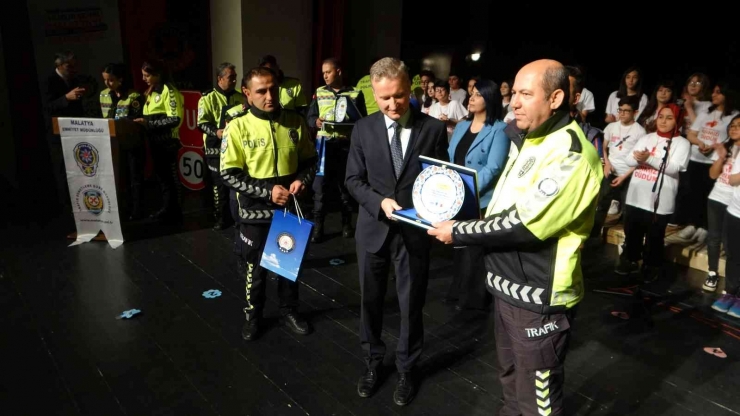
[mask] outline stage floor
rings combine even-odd
[[[354,241],[341,238],[337,214],[328,218],[328,240],[309,249],[301,281],[301,310],[309,317],[315,331],[307,337],[296,336],[278,323],[276,283],[268,282],[266,315],[270,327],[257,342],[243,342],[240,332],[244,319],[244,283],[236,271],[232,245],[233,230],[213,232],[204,211],[189,211],[183,228],[159,228],[144,221],[131,228],[134,238],[115,251],[102,241],[70,248],[59,220],[36,225],[9,221],[1,232],[0,269],[1,325],[0,415],[23,415],[494,415],[501,406],[492,316],[464,314],[442,302],[455,271],[450,247],[435,246],[424,318],[426,343],[420,366],[421,384],[416,398],[408,407],[397,407],[391,400],[396,378],[392,373],[374,396],[364,400],[356,394],[356,383],[364,368],[358,334],[360,293]],[[599,294],[592,290],[629,285],[612,272],[617,248],[609,244],[583,253],[587,293],[579,308],[566,366],[567,415],[740,415],[740,365],[740,320],[714,314],[709,306],[717,295],[701,292],[702,273],[682,266],[671,266],[667,277],[642,288],[648,293],[672,293],[680,298],[669,305],[654,305],[646,316],[633,298]],[[394,351],[400,322],[392,283],[387,296],[384,338],[390,351]],[[705,347],[720,347],[729,356],[723,360],[703,351]],[[132,319],[117,319],[123,310],[141,309]],[[633,318],[625,321],[611,315],[615,310],[631,312]],[[205,298],[203,293],[214,288],[222,292],[221,297]],[[388,355],[385,365],[392,370],[394,356]]]

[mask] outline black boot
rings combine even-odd
[[[342,212],[342,234],[344,238],[353,238],[355,231],[352,225],[352,211],[345,209]]]
[[[318,213],[314,213],[314,226],[312,231],[311,240],[312,243],[322,243],[324,236],[324,219],[323,215]]]

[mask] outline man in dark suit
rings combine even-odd
[[[386,348],[381,338],[384,296],[386,292],[390,262],[394,263],[401,319],[401,326],[396,353],[396,365],[399,375],[394,395],[395,404],[404,406],[414,398],[416,385],[411,372],[422,351],[423,339],[422,309],[424,305],[428,278],[430,240],[424,229],[398,223],[390,218],[393,211],[412,206],[412,192],[414,181],[422,169],[418,159],[420,155],[447,160],[447,136],[444,123],[409,108],[411,84],[406,66],[399,59],[383,58],[372,65],[370,72],[372,86],[380,111],[358,121],[353,129],[346,171],[346,187],[360,206],[356,231],[357,253],[362,297],[360,339],[366,355],[366,370],[358,382],[358,394],[362,397],[370,397],[377,389]]]
[[[46,135],[48,142],[53,171],[59,203],[64,213],[71,213],[71,204],[69,198],[64,160],[60,137],[53,134],[52,117],[83,117],[84,113],[81,98],[85,93],[85,89],[79,86],[77,75],[77,60],[73,52],[68,52],[57,53],[55,59],[55,69],[47,77],[44,88],[43,106],[46,125]]]

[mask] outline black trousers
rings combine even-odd
[[[323,176],[317,175],[314,180],[312,186],[314,193],[314,203],[313,210],[315,218],[320,219],[323,215],[326,195],[332,191],[336,191],[340,196],[342,204],[342,213],[352,212],[352,198],[347,189],[344,183],[346,167],[350,144],[349,139],[332,139],[325,142],[326,149],[325,164],[325,171]]]
[[[654,216],[652,212],[628,205],[625,208],[626,217],[624,226],[625,238],[625,248],[623,255],[630,261],[636,262],[642,259],[645,266],[658,267],[662,266],[664,258],[664,251],[665,233],[670,215],[656,215]]]
[[[245,279],[245,290],[247,306],[244,310],[247,321],[262,317],[266,297],[265,293],[266,279],[268,271],[260,266],[260,260],[266,241],[270,226],[269,224],[240,224],[235,236],[235,250],[238,250],[237,270]],[[278,275],[277,279],[280,311],[282,315],[292,312],[298,307],[299,295],[299,284]]]
[[[504,406],[499,413],[500,416],[513,416],[566,415],[563,405],[564,364],[570,340],[572,319],[575,314],[572,310],[561,314],[543,315],[514,306],[496,298],[494,306],[495,331],[497,356],[500,367],[499,379],[502,385],[504,400]]]
[[[362,347],[366,355],[366,364],[371,370],[382,364],[386,351],[386,346],[381,337],[383,322],[384,300],[387,288],[389,267],[393,261],[396,275],[396,285],[401,321],[400,331],[396,353],[396,367],[399,372],[409,372],[421,356],[424,338],[422,311],[425,301],[428,280],[429,262],[429,251],[417,249],[409,251],[400,233],[398,226],[393,226],[390,231],[382,248],[376,253],[370,253],[358,244],[357,251],[361,290],[361,308],[360,339]]]
[[[453,250],[453,260],[455,267],[451,284],[447,296],[452,299],[459,299],[459,304],[462,308],[467,309],[488,310],[492,301],[492,295],[488,292],[486,284],[486,277],[487,273],[485,269],[484,256],[484,246],[473,246],[455,247]]]
[[[698,228],[702,228],[707,229],[708,224],[707,215],[707,202],[708,196],[714,185],[715,181],[709,177],[709,169],[711,165],[698,162],[690,161],[687,170],[684,174],[679,176],[679,187],[676,202],[676,212],[673,217],[673,222],[679,225],[693,225]]]
[[[618,200],[620,203],[620,208],[623,214],[625,211],[625,206],[626,196],[631,177],[628,178],[616,187],[612,187],[611,182],[618,177],[613,173],[603,179],[600,189],[594,223],[590,237],[600,237],[612,200]]]
[[[232,216],[230,210],[229,196],[230,192],[229,188],[224,185],[220,172],[220,156],[214,156],[210,155],[206,157],[206,163],[210,171],[210,175],[209,185],[211,186],[213,194],[213,198],[214,220],[227,223],[238,220]]]
[[[725,233],[726,267],[726,272],[725,289],[726,293],[738,296],[740,291],[740,218],[739,218],[727,212],[725,219]]]
[[[718,272],[719,262],[722,244],[725,237],[725,217],[731,215],[727,213],[727,205],[712,199],[708,199],[707,205],[708,233],[707,239],[708,271]]]
[[[180,203],[182,196],[182,188],[179,178],[177,168],[177,153],[180,147],[179,143],[171,144],[169,140],[149,141],[153,165],[153,172],[159,186],[162,197],[162,208],[165,212],[174,214],[181,213],[181,208]],[[173,141],[177,139],[170,139]]]

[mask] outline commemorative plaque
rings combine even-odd
[[[396,211],[392,214],[393,218],[427,229],[433,228],[431,224],[452,219],[459,219],[463,220],[479,218],[480,214],[479,201],[477,186],[477,173],[474,169],[423,156],[419,157],[422,170],[415,180],[412,193],[413,208],[407,208]]]

